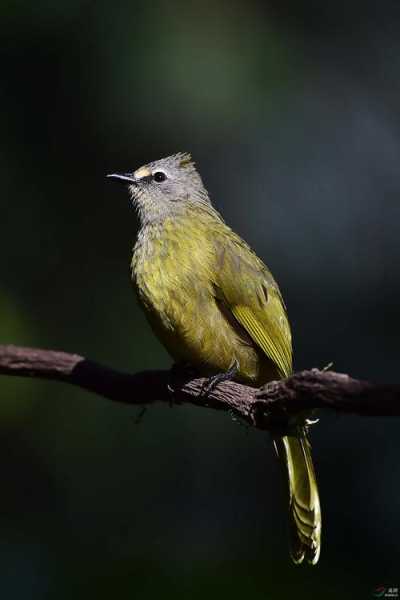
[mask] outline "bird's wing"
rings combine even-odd
[[[285,307],[280,291],[270,272],[264,264],[242,239],[231,233],[221,240],[214,240],[217,266],[215,281],[215,290],[216,296],[232,314],[236,320],[247,332],[257,346],[273,361],[282,377],[288,377],[292,370],[292,353],[291,334]]]

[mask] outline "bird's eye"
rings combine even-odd
[[[164,172],[158,171],[160,172],[155,172],[153,176],[154,181],[158,183],[165,181],[167,178],[166,174]]]

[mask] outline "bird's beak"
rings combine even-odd
[[[132,184],[136,183],[136,179],[132,173],[128,173],[120,174],[114,173],[112,174],[107,174],[107,178],[118,179],[118,180]]]

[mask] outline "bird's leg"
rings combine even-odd
[[[239,370],[239,362],[235,359],[231,367],[227,371],[219,373],[209,378],[203,386],[200,395],[206,397],[214,390],[217,385],[225,381],[231,381],[237,374]]]

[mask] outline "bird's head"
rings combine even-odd
[[[119,174],[115,173],[108,175],[109,178],[115,179],[127,184],[134,204],[138,210],[140,219],[143,225],[185,212],[186,207],[197,205],[211,207],[208,194],[189,154],[185,153],[179,153],[147,164],[130,173]]]

